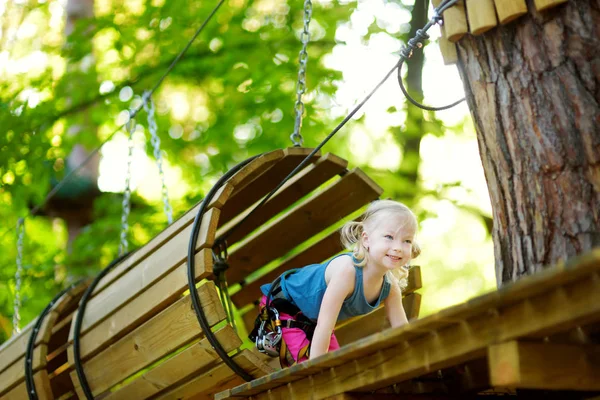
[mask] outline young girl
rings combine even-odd
[[[287,363],[282,354],[282,366],[306,360],[309,348],[311,359],[338,348],[338,343],[333,331],[337,322],[354,316],[366,314],[376,309],[381,303],[385,304],[387,316],[393,328],[408,323],[402,304],[401,290],[407,285],[408,263],[421,253],[415,241],[417,221],[413,213],[403,204],[389,200],[379,200],[370,204],[361,222],[350,221],[341,228],[342,244],[353,252],[341,254],[322,264],[315,264],[286,272],[271,284],[264,285],[260,288],[264,295],[261,304],[261,309],[266,305],[277,309],[282,323],[282,346],[287,347]]]

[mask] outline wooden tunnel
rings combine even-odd
[[[443,24],[439,41],[440,51],[446,65],[455,64],[458,59],[455,43],[467,34],[480,35],[498,26],[510,23],[528,13],[527,0],[459,0],[457,3],[443,12]],[[530,12],[543,12],[564,3],[569,0],[534,0]],[[437,7],[441,4],[442,0],[432,0],[433,7]]]
[[[221,187],[207,207],[195,245],[196,287],[208,322],[220,343],[238,365],[255,378],[273,372],[272,359],[255,351],[246,338],[245,324],[251,324],[255,317],[260,285],[271,281],[283,271],[328,259],[342,250],[337,230],[343,221],[359,217],[365,205],[381,196],[382,189],[359,169],[348,170],[346,161],[332,154],[316,154],[309,164],[280,189],[267,203],[232,232],[233,227],[246,216],[249,210],[288,175],[312,150],[301,148],[290,148],[264,154],[247,164]],[[84,372],[94,397],[105,399],[212,399],[216,393],[245,382],[223,363],[202,332],[189,296],[186,258],[192,225],[200,205],[197,205],[147,244],[120,262],[98,282],[85,308],[80,335],[80,353]],[[86,398],[74,368],[73,335],[78,303],[87,286],[83,283],[59,299],[45,318],[37,338],[33,363],[35,385],[39,399],[63,399]],[[25,350],[31,331],[32,324],[0,347],[0,399],[27,399],[27,391],[24,379]],[[226,273],[231,301],[242,312],[244,323],[238,324],[238,332],[228,320],[214,281],[212,247],[216,239],[228,233],[229,268]],[[362,319],[350,320],[336,330],[340,343],[345,344],[385,328],[386,320],[380,309]],[[421,298],[415,290],[421,287],[419,267],[413,267],[404,299],[409,318],[416,318]]]

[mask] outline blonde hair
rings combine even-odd
[[[401,216],[407,225],[416,232],[418,227],[418,222],[413,212],[406,206],[402,203],[390,200],[376,200],[369,205],[363,217],[362,221],[348,221],[340,230],[342,244],[346,249],[351,249],[353,253],[354,263],[357,267],[362,267],[368,263],[368,252],[363,243],[362,239],[362,235],[365,230],[369,231],[378,224],[381,219],[392,214]],[[397,282],[402,290],[407,286],[408,268],[400,268],[387,274],[392,280]],[[411,258],[416,258],[422,252],[419,246],[415,240],[412,245],[412,251]]]

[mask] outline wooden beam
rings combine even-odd
[[[49,382],[47,370],[42,369],[34,374],[33,379],[36,387],[38,398],[40,400],[53,400],[54,398]],[[29,398],[27,391],[26,383],[24,381],[7,393],[1,395],[2,400],[23,400]]]
[[[173,400],[186,398],[201,399],[213,399],[216,393],[241,383],[244,380],[238,376],[224,363],[220,363],[219,365],[203,374],[196,376],[174,389],[163,392],[156,396],[155,399],[173,399]],[[233,360],[251,375],[254,377],[260,377],[273,371],[259,360],[258,357],[249,350],[244,350],[233,357]]]
[[[198,338],[202,335],[202,331],[198,323],[195,312],[191,305],[191,300],[189,295],[177,302],[88,361],[84,362],[83,366],[90,388],[95,396],[102,393],[125,378],[137,372],[172,352]],[[225,314],[213,282],[209,281],[199,287],[198,291],[208,322],[212,326],[225,319]],[[74,370],[71,375],[76,390],[81,386]],[[69,347],[69,365],[74,365],[72,347]]]
[[[600,345],[579,345],[513,341],[509,342],[493,345],[488,348],[488,358],[491,381],[492,385],[500,387],[531,389],[600,391]]]
[[[232,179],[235,189],[226,203],[222,208],[221,223],[227,223],[264,196],[279,184],[305,157],[309,155],[312,149],[306,148],[297,148],[293,147],[277,151],[278,158],[262,166],[261,169],[251,174],[246,173],[247,168],[235,175]],[[313,157],[311,162],[315,162],[322,155],[318,151]],[[247,174],[241,182],[237,177],[240,173]],[[261,156],[261,158],[271,154],[272,152]]]
[[[230,221],[219,228],[216,235],[218,238],[228,233],[228,243],[235,243],[279,213],[283,211],[321,185],[344,171],[348,163],[344,160],[331,154],[326,155],[317,160],[314,164],[310,164],[298,173],[292,178],[268,201],[261,207],[252,212],[254,208],[258,203],[253,204],[246,210],[238,215]],[[274,187],[280,182],[271,182]],[[245,221],[242,225],[236,226],[243,220]],[[254,189],[254,184],[250,186]]]
[[[192,226],[190,225],[158,249],[115,282],[100,293],[94,296],[88,303],[82,323],[81,333],[84,333],[111,314],[117,309],[122,307],[171,271],[186,259]],[[219,217],[219,210],[214,208],[208,211],[202,222],[198,242],[196,246],[196,252],[212,246]]]
[[[319,399],[354,390],[372,390],[415,377],[433,370],[441,369],[482,357],[486,354],[487,347],[499,341],[507,341],[529,336],[548,335],[600,321],[600,251],[596,250],[563,266],[549,269],[466,303],[458,305],[400,328],[392,329],[369,337],[335,351],[232,389],[231,395],[237,397],[254,396],[258,399],[309,398]]]
[[[355,169],[338,181],[321,192],[315,194],[278,219],[270,223],[243,241],[229,256],[230,268],[227,273],[227,277],[230,284],[237,283],[244,279],[248,274],[271,261],[284,255],[293,248],[362,206],[378,197],[383,190],[377,185],[359,169]],[[293,236],[289,233],[293,226]]]
[[[124,335],[130,332],[175,302],[188,287],[187,265],[184,261],[166,276],[135,297],[126,305],[118,309],[97,325],[87,332],[81,335],[81,355],[83,361],[92,356],[116,341]],[[209,275],[212,271],[212,254],[210,249],[202,249],[196,256],[196,277],[197,281]],[[72,332],[68,343],[72,344]]]
[[[221,363],[220,358],[207,339],[204,339],[141,375],[134,380],[115,391],[110,392],[103,400],[128,400],[136,398],[143,399],[151,397],[161,391],[174,389],[177,383],[188,377],[204,373],[206,368],[215,363]],[[226,352],[229,352],[239,347],[242,343],[232,327],[228,324],[214,333]]]

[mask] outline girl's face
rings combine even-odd
[[[406,265],[410,262],[412,253],[412,245],[415,234],[415,227],[406,220],[406,217],[395,215],[381,216],[371,229],[365,229],[362,235],[363,244],[368,249],[369,259],[369,264],[383,270],[392,270]]]

